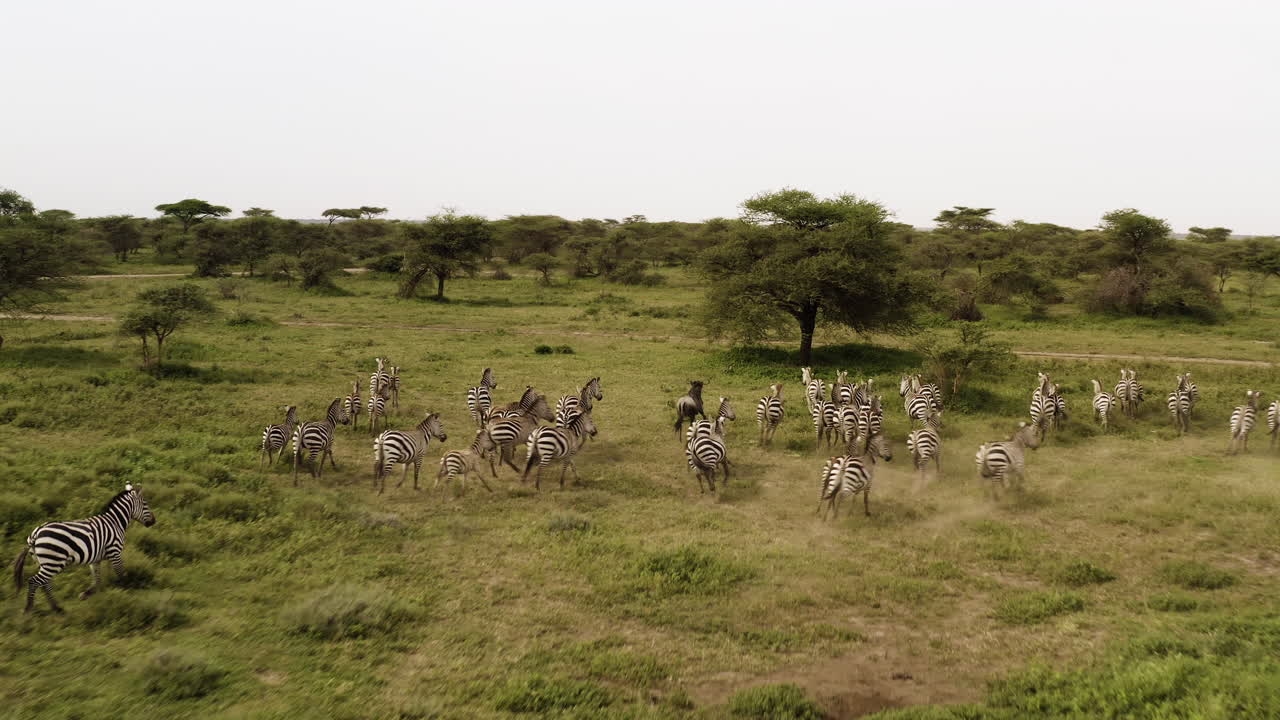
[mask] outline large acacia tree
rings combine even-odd
[[[406,242],[404,263],[402,267],[403,281],[400,291],[401,297],[409,298],[414,296],[420,283],[430,275],[437,279],[436,300],[443,300],[445,280],[461,272],[475,272],[492,244],[492,225],[483,217],[471,215],[458,215],[451,210],[428,218],[424,223],[407,224],[403,230]]]
[[[188,232],[191,226],[207,218],[225,217],[231,213],[231,208],[215,205],[200,199],[189,198],[177,202],[157,205],[155,209],[163,215],[176,218],[182,225],[184,233]]]
[[[746,340],[761,339],[789,318],[800,326],[800,364],[811,362],[813,335],[819,321],[827,321],[865,332],[909,325],[913,292],[895,245],[888,240],[893,227],[882,205],[847,194],[824,200],[806,191],[790,189],[756,196],[743,203],[743,223],[736,223],[716,244],[700,253],[697,265],[708,282],[707,316],[712,333],[728,333]]]

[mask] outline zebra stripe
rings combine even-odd
[[[1247,446],[1248,436],[1256,423],[1257,403],[1261,395],[1260,391],[1247,390],[1246,395],[1247,400],[1245,405],[1235,407],[1230,419],[1231,439],[1229,451],[1232,455],[1242,449],[1247,452]]]
[[[374,359],[377,365],[377,369],[370,375],[369,396],[375,396],[381,394],[384,388],[389,387],[391,383],[391,377],[390,373],[386,372],[387,359],[379,357]]]
[[[715,493],[715,475],[717,468],[723,468],[724,480],[726,487],[729,475],[729,466],[726,449],[722,437],[715,434],[706,434],[692,437],[686,447],[686,456],[690,468],[694,470],[699,483],[700,492],[705,492],[704,481],[707,489]],[[717,420],[717,425],[722,426],[722,421]]]
[[[291,405],[283,407],[286,413],[284,424],[271,424],[265,427],[261,444],[260,465],[264,465],[263,460],[268,466],[283,457],[283,451],[292,435],[297,423],[296,406]]]
[[[388,388],[389,388],[391,404],[393,409],[398,410],[399,406],[400,380],[400,372],[401,368],[397,365],[390,368]]]
[[[907,438],[907,447],[912,456],[915,469],[923,475],[925,467],[930,459],[934,460],[936,473],[940,473],[940,432],[942,420],[942,410],[930,414],[925,420],[925,427],[912,431]]]
[[[294,486],[298,486],[298,470],[305,454],[311,465],[311,475],[317,478],[322,476],[324,457],[328,457],[334,469],[337,468],[333,455],[334,432],[337,424],[349,424],[350,417],[343,407],[343,398],[335,398],[329,405],[325,420],[304,423],[294,432],[293,443]],[[319,463],[315,461],[319,454]]]
[[[686,434],[686,443],[697,436],[715,433],[723,439],[725,432],[725,421],[736,421],[736,416],[728,399],[720,396],[718,409],[714,420],[700,420],[691,424]]]
[[[583,412],[590,412],[593,408],[593,400],[601,400],[603,396],[600,387],[600,378],[596,377],[589,380],[580,391],[578,395],[567,395],[560,398],[557,403],[555,417],[555,423],[556,427],[564,428],[572,417]]]
[[[466,481],[471,472],[477,472],[481,482],[485,489],[492,493],[492,489],[487,484],[480,469],[480,461],[492,453],[496,447],[489,432],[482,427],[476,433],[474,440],[468,450],[447,452],[441,459],[440,467],[433,490],[439,485],[441,478],[450,483],[458,474],[462,476],[461,486],[465,489]]]
[[[82,600],[95,592],[100,580],[100,564],[104,559],[110,562],[117,576],[123,572],[122,552],[125,532],[132,520],[138,520],[148,527],[154,524],[155,518],[138,487],[126,484],[124,491],[113,497],[100,513],[84,520],[45,523],[35,528],[27,538],[27,543],[17,557],[14,570],[15,587],[21,592],[25,562],[28,554],[34,554],[39,565],[38,571],[27,579],[27,599],[24,612],[30,612],[33,606],[36,588],[42,589],[53,611],[62,612],[52,593],[51,580],[68,565],[89,565],[93,583],[79,596]]]
[[[1180,435],[1185,434],[1189,428],[1189,418],[1193,402],[1191,398],[1191,394],[1186,384],[1184,375],[1179,374],[1177,388],[1167,396],[1167,408],[1171,416],[1174,425]]]
[[[987,443],[980,446],[975,458],[982,478],[992,479],[992,492],[995,493],[995,483],[999,482],[1002,486],[1006,484],[1006,478],[1010,475],[1016,476],[1019,480],[1023,479],[1025,464],[1025,448],[1036,449],[1040,444],[1040,438],[1036,427],[1023,422],[1010,440]]]
[[[1038,372],[1038,385],[1033,392],[1029,408],[1030,415],[1033,423],[1037,428],[1042,437],[1047,429],[1056,426],[1056,414],[1057,404],[1054,398],[1055,392],[1055,387],[1051,382],[1048,375]]]
[[[351,423],[353,431],[358,430],[358,417],[363,412],[362,401],[359,391],[359,377],[353,383],[352,393],[344,399],[344,407],[351,418]]]
[[[815,399],[810,411],[817,438],[818,446],[822,447],[824,440],[829,447],[834,440],[835,433],[839,426],[839,410],[834,403],[820,399]]]
[[[771,394],[760,399],[757,405],[756,420],[760,428],[760,444],[765,445],[772,442],[772,438],[785,415],[782,394],[783,387],[781,383],[770,386]]]
[[[886,438],[880,433],[874,433],[854,452],[828,459],[824,465],[820,478],[820,495],[817,512],[822,513],[824,518],[829,514],[838,518],[839,503],[845,495],[855,496],[861,492],[864,500],[864,513],[870,517],[869,498],[875,471],[876,457],[891,462],[892,454]],[[826,513],[822,506],[826,502]]]
[[[1112,409],[1118,402],[1117,397],[1111,393],[1104,391],[1099,380],[1095,379],[1092,382],[1094,390],[1094,396],[1092,401],[1092,405],[1095,416],[1099,421],[1105,433],[1109,424],[1109,419]]]
[[[369,428],[371,436],[376,430],[376,424],[380,417],[385,431],[387,422],[387,406],[389,398],[384,394],[371,395],[368,402]],[[387,391],[386,386],[382,390]]]
[[[552,462],[561,462],[562,468],[559,485],[563,490],[565,471],[572,468],[575,481],[581,480],[574,464],[574,458],[585,442],[587,438],[596,434],[596,429],[589,412],[574,416],[566,428],[540,427],[533,431],[526,442],[527,448],[527,461],[522,478],[522,482],[526,479],[530,470],[536,463],[538,468],[535,478],[535,488],[540,491],[540,479],[543,469]]]
[[[506,413],[516,413],[514,417],[496,419],[496,412],[486,426],[499,452],[489,455],[491,469],[496,476],[496,465],[500,463],[509,466],[518,473],[522,470],[514,463],[515,449],[517,445],[526,443],[530,435],[538,426],[538,419],[546,419],[550,409],[546,406],[545,398],[530,389],[526,391],[526,397],[532,397],[533,401],[526,411],[512,410],[496,411]]]
[[[1269,405],[1267,411],[1267,421],[1268,433],[1270,437],[1270,446],[1273,450],[1276,445],[1278,436],[1280,436],[1280,400],[1276,400]]]
[[[485,368],[479,385],[468,389],[467,396],[468,409],[474,422],[481,426],[488,421],[492,409],[491,390],[498,387],[491,368]]]
[[[404,472],[396,487],[401,487],[406,477],[411,463],[415,472],[414,489],[418,490],[418,478],[429,441],[433,437],[443,442],[448,439],[438,413],[432,413],[416,426],[414,432],[384,431],[374,440],[374,481],[380,495],[385,489],[385,480],[395,464],[404,464]]]

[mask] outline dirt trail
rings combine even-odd
[[[79,279],[136,279],[159,278],[186,277],[191,273],[150,273],[148,274],[102,274],[75,276]],[[368,268],[343,268],[344,272],[354,274],[358,274],[368,272]],[[230,273],[233,276],[243,276],[248,273],[242,271]]]
[[[1258,360],[1155,355],[1058,352],[1014,350],[1014,354],[1023,357],[1088,360],[1115,360],[1161,362],[1172,364],[1190,363],[1271,368],[1278,367],[1276,363]],[[465,327],[395,324],[369,324],[317,321],[280,321],[279,325],[291,327],[348,328],[379,330],[387,329],[472,334],[493,332],[497,329]],[[704,341],[704,338],[670,335],[649,335],[586,331],[509,329],[502,329],[508,335],[540,336],[549,335],[580,337],[597,337],[642,340]],[[9,313],[0,316],[4,318],[91,322],[113,322],[116,318],[108,316],[72,315],[44,315]]]

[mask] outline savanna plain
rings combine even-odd
[[[695,274],[668,267],[663,286],[638,287],[559,277],[549,287],[515,267],[514,279],[451,279],[448,302],[394,299],[396,279],[376,272],[340,276],[328,292],[308,293],[265,280],[87,279],[47,309],[68,318],[10,322],[0,357],[0,531],[8,562],[39,522],[90,516],[128,482],[142,487],[158,522],[128,530],[124,574],[91,599],[75,600],[90,572],[73,567],[53,582],[67,613],[20,612],[25,592],[0,594],[0,716],[19,718],[121,717],[216,718],[401,718],[619,717],[624,718],[832,717],[931,718],[1119,717],[1226,718],[1280,717],[1280,452],[1268,450],[1264,422],[1247,453],[1227,455],[1228,417],[1248,388],[1280,393],[1276,366],[1022,357],[1004,372],[976,377],[947,410],[940,475],[917,476],[903,442],[909,427],[896,391],[899,378],[923,365],[908,338],[819,330],[814,373],[876,379],[895,458],[878,466],[867,518],[854,501],[833,521],[817,517],[818,473],[829,452],[816,448],[792,344],[737,349],[704,339],[695,317],[703,290]],[[550,467],[539,492],[513,472],[432,488],[441,452],[466,447],[475,431],[464,397],[486,366],[497,376],[496,402],[514,401],[529,384],[553,399],[600,375],[604,397],[592,412],[599,431],[577,458],[581,478],[560,487]],[[310,421],[359,379],[364,394],[375,356],[401,366],[401,404],[390,425],[407,430],[429,413],[440,412],[449,440],[431,444],[418,492],[395,471],[384,495],[373,490],[372,440],[367,426],[337,428],[336,469],[294,481],[286,461],[260,468],[261,429],[292,403]],[[986,308],[995,336],[1020,350],[1212,357],[1276,362],[1280,297],[1270,295],[1249,314],[1231,285],[1223,295],[1241,320],[1218,324],[1096,317],[1065,308],[1028,322],[999,307]],[[1037,371],[1050,373],[1068,399],[1070,420],[1029,457],[1025,481],[994,499],[973,465],[978,443],[1006,438],[1024,418]],[[219,313],[172,336],[160,370],[140,369],[137,341],[111,322],[141,289],[193,283],[213,297]],[[675,402],[693,378],[704,381],[708,409],[727,396],[737,412],[726,438],[734,474],[716,494],[700,492],[672,429]],[[1122,366],[1136,369],[1149,394],[1136,419],[1117,417],[1106,434],[1090,419],[1091,378],[1113,386]],[[1163,406],[1177,373],[1192,370],[1201,392],[1189,433],[1179,437]],[[787,416],[771,447],[758,446],[754,407],[772,383],[784,383]],[[111,272],[189,272],[189,267],[134,263]]]

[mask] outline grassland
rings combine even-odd
[[[529,279],[452,281],[449,303],[389,300],[392,280],[372,274],[340,278],[338,293],[310,294],[264,281],[244,280],[229,300],[205,280],[222,313],[171,340],[171,367],[158,377],[138,370],[136,344],[105,321],[32,321],[8,328],[0,361],[0,528],[10,559],[35,523],[90,515],[126,481],[143,485],[159,521],[130,531],[123,582],[86,601],[73,599],[89,577],[81,567],[56,579],[67,615],[23,614],[12,590],[0,620],[0,702],[13,717],[62,718],[75,716],[416,718],[591,717],[849,717],[885,709],[898,718],[1113,716],[1268,717],[1278,712],[1280,459],[1258,434],[1249,455],[1226,457],[1226,416],[1248,386],[1280,393],[1276,369],[1194,365],[1203,396],[1189,436],[1178,438],[1155,400],[1103,437],[1086,418],[1089,378],[1115,379],[1120,362],[1023,361],[1009,376],[978,383],[948,419],[941,479],[916,479],[901,441],[908,426],[893,402],[886,418],[897,458],[879,470],[869,519],[856,512],[825,524],[814,516],[820,464],[787,349],[733,350],[698,338],[695,282],[673,271],[665,287],[625,288],[585,280],[544,288]],[[582,483],[536,493],[507,470],[493,486],[374,494],[368,431],[340,428],[336,470],[295,487],[284,465],[258,470],[260,429],[288,402],[313,419],[380,354],[400,363],[405,389],[396,427],[440,411],[453,449],[471,438],[463,394],[487,365],[498,374],[498,399],[515,399],[527,383],[554,397],[600,374],[605,396],[594,413],[601,432],[579,459]],[[1021,349],[1168,354],[1277,361],[1275,297],[1222,326],[1103,320],[1068,312],[1031,324],[997,308],[992,318],[1002,336]],[[1063,383],[1074,412],[1070,425],[1031,458],[1026,487],[993,502],[973,475],[972,449],[1016,426],[1037,368]],[[691,377],[707,381],[707,398],[732,397],[740,419],[729,432],[736,475],[718,497],[699,493],[671,431],[672,405]],[[892,399],[897,377],[921,362],[901,339],[877,338],[872,346],[828,329],[816,364],[821,375],[874,376]],[[174,279],[90,281],[52,309],[65,315],[113,317],[139,290]],[[771,450],[754,445],[753,402],[775,381],[787,382],[789,415]],[[1139,376],[1158,397],[1180,367],[1139,362]],[[572,347],[573,354],[536,354],[541,344]],[[433,447],[425,470],[429,489],[441,448]]]

